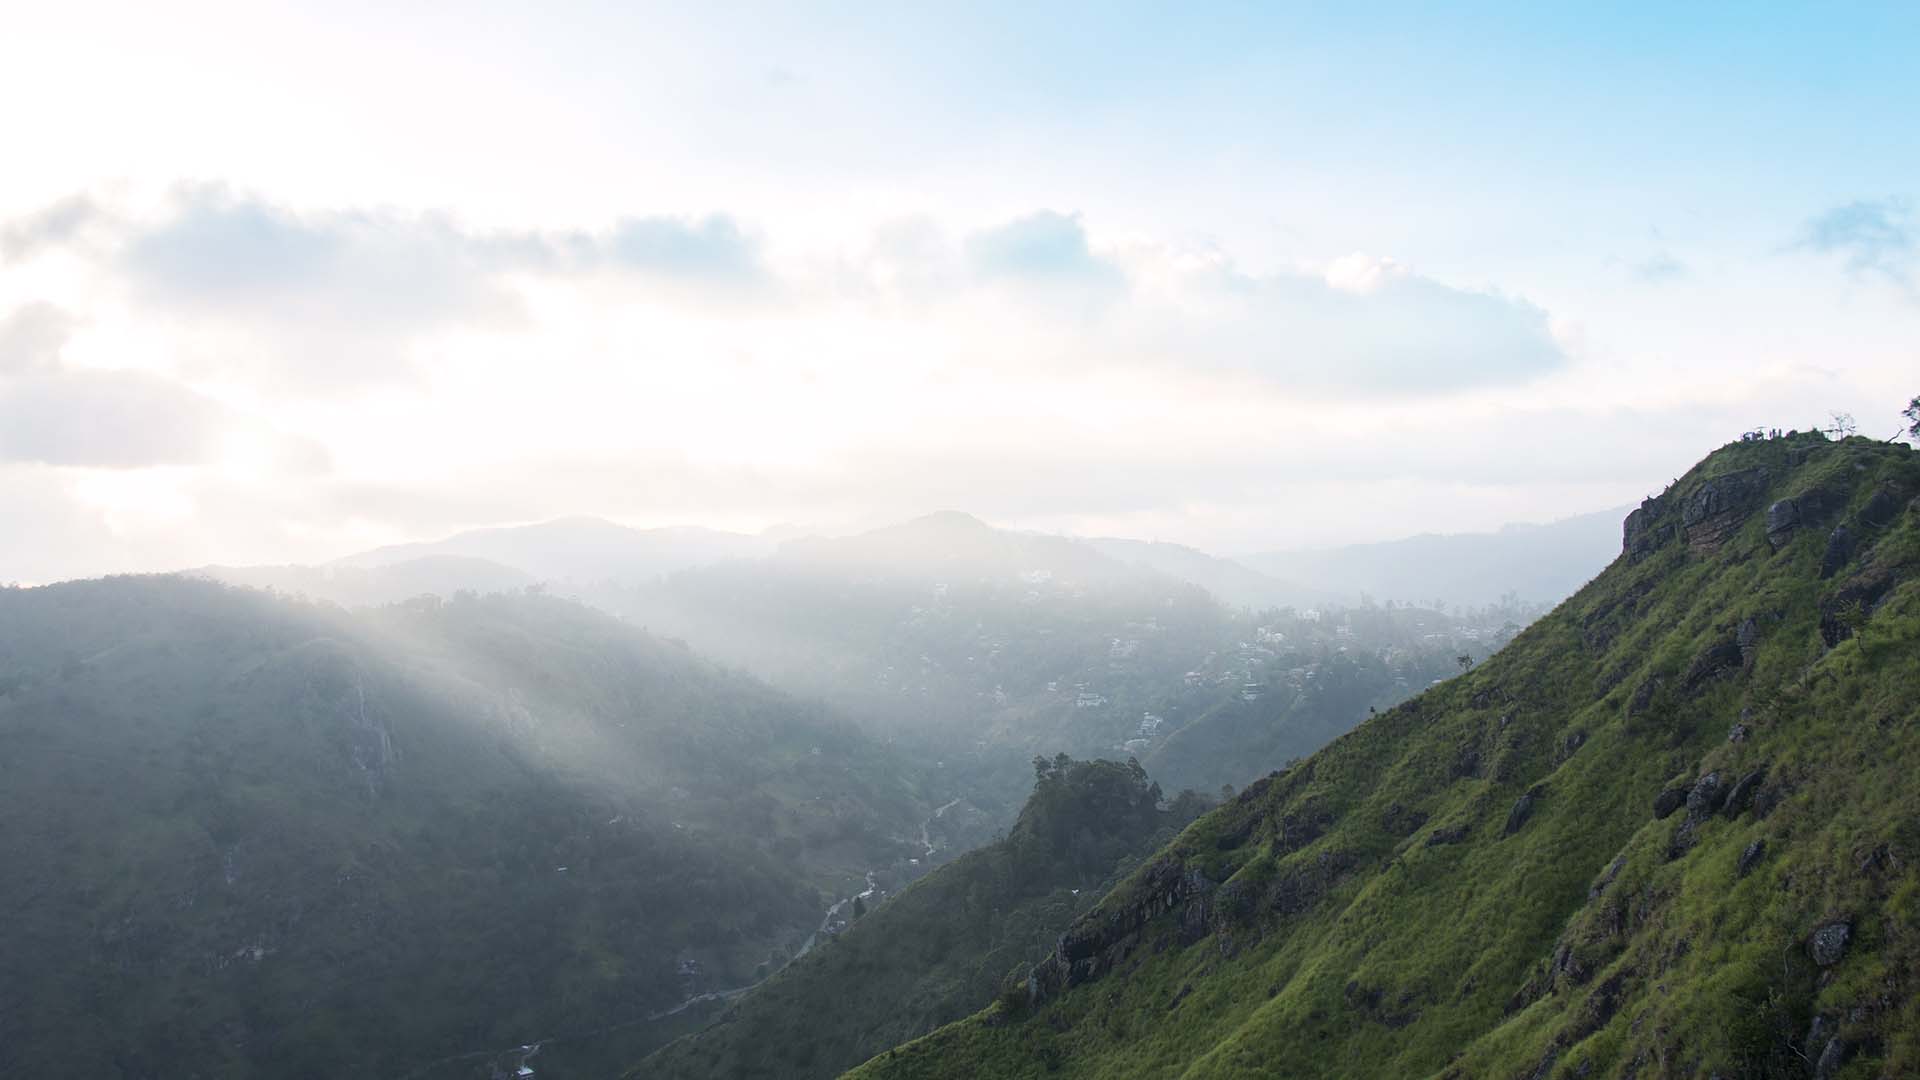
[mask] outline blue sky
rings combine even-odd
[[[1231,551],[1491,527],[1633,502],[1748,426],[1810,426],[1844,410],[1877,436],[1920,385],[1919,9],[1912,5],[952,5],[195,5],[47,5],[11,13],[0,41],[0,100],[11,101],[0,213],[0,522],[43,523],[0,553],[0,579],[335,555],[369,544],[567,513],[599,513],[635,524],[857,527],[951,507],[1024,528],[1150,536]]]

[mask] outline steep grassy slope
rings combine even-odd
[[[1393,1077],[1908,1076],[1920,1071],[1920,873],[1920,702],[1920,456],[1902,447],[1813,436],[1727,446],[1628,518],[1624,555],[1594,582],[1479,668],[1382,715],[1200,821],[1075,923],[1031,974],[1029,1003],[989,1010],[869,1061],[858,1077],[1090,1076],[1344,1076]]]
[[[1161,810],[1160,790],[1137,768],[1110,762],[1056,762],[1040,769],[1034,792],[1006,837],[951,862],[867,914],[843,934],[797,962],[731,1007],[714,1026],[663,1048],[630,1073],[634,1078],[734,1078],[738,1080],[832,1077],[875,1053],[966,1015],[997,991],[1010,969],[1043,951],[1071,921],[1145,854],[1165,843],[1208,804],[1188,793]]]
[[[0,593],[0,847],[6,948],[0,950],[0,1061],[14,1071],[87,1076],[400,1075],[428,1061],[646,1017],[702,990],[746,983],[774,949],[794,949],[818,923],[824,895],[845,895],[867,868],[904,852],[924,811],[890,755],[832,717],[573,604],[527,596],[413,604],[355,615],[181,578],[112,579]],[[623,1060],[649,1048],[640,1024]]]

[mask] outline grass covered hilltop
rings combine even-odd
[[[1623,554],[1593,582],[1480,667],[1376,717],[1304,762],[1254,785],[1193,825],[1075,922],[1043,960],[984,1011],[875,1058],[851,1074],[864,1080],[948,1077],[1615,1077],[1912,1076],[1920,1073],[1920,785],[1920,454],[1899,445],[1807,435],[1725,446],[1627,518]]]

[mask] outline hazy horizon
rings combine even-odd
[[[1547,520],[1637,502],[1744,429],[1817,427],[1844,411],[1875,437],[1895,429],[1920,334],[1914,145],[1856,133],[1899,128],[1917,85],[1901,49],[1910,9],[1728,14],[1398,11],[1391,20],[1311,12],[976,8],[961,16],[873,9],[533,13],[205,4],[160,10],[107,4],[21,10],[0,50],[0,91],[21,103],[0,201],[0,579],[32,580],[220,563],[300,562],[478,527],[589,512],[643,528],[691,521],[749,533],[784,520],[845,532],[955,506],[1012,529],[1165,540],[1219,553],[1308,548]]]

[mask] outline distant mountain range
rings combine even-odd
[[[331,565],[361,568],[388,566],[430,556],[458,556],[488,560],[513,568],[540,580],[585,583],[607,580],[644,580],[693,566],[735,558],[757,557],[771,553],[778,543],[774,536],[736,533],[697,527],[634,529],[595,517],[575,516],[529,525],[469,530],[438,541],[392,545],[348,556]]]
[[[691,1024],[690,997],[751,983],[810,942],[828,902],[924,855],[923,768],[826,712],[574,602],[519,593],[348,611],[174,576],[114,578],[0,592],[0,833],[0,905],[9,922],[0,964],[0,1065],[11,1076],[483,1076],[515,1047],[566,1033],[541,1066],[572,1060],[571,1075],[609,1075]]]
[[[1379,601],[1480,607],[1508,597],[1546,606],[1565,598],[1605,566],[1617,544],[1622,507],[1543,525],[1510,525],[1496,532],[1417,536],[1389,542],[1222,557],[1179,544],[1111,537],[1079,538],[996,528],[964,512],[943,512],[849,536],[826,537],[785,526],[756,535],[693,527],[634,529],[594,517],[569,517],[537,524],[470,530],[436,541],[385,546],[319,566],[204,567],[194,573],[220,581],[313,596],[350,606],[384,603],[424,593],[492,592],[544,581],[574,593],[602,584],[631,585],[731,560],[776,559],[783,567],[880,579],[1046,578],[1088,584],[1154,577],[1198,586],[1230,606],[1264,609],[1286,606],[1354,605],[1366,597]]]
[[[1236,562],[1275,579],[1296,583],[1299,598],[1308,602],[1357,603],[1363,594],[1377,601],[1429,604],[1437,600],[1453,606],[1484,606],[1512,593],[1522,602],[1551,605],[1567,597],[1600,572],[1617,553],[1621,522],[1630,508],[1624,507],[1576,516],[1545,525],[1515,524],[1491,533],[1426,534],[1395,541],[1312,550],[1280,551],[1240,556]]]
[[[492,593],[520,589],[540,580],[526,571],[486,559],[467,556],[433,554],[390,563],[359,565],[340,563],[318,566],[284,565],[234,567],[209,566],[190,571],[188,575],[228,584],[323,599],[348,607],[384,605],[427,594],[449,597],[458,592]]]

